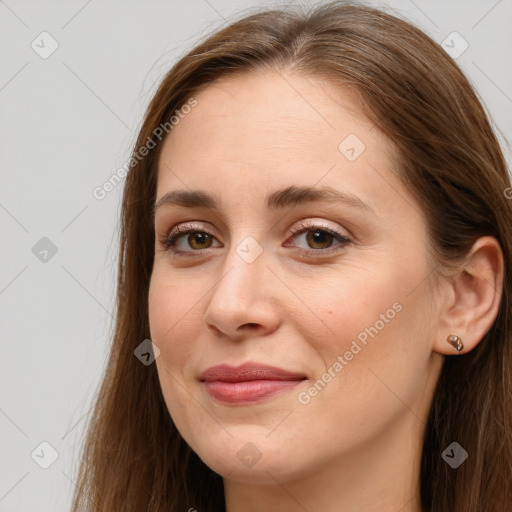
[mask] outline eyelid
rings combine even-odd
[[[196,224],[192,221],[190,222],[186,222],[179,224],[173,228],[168,232],[167,237],[171,236],[178,233],[184,233],[189,230],[203,231],[206,232],[212,231],[218,237],[218,232],[207,224],[202,224],[198,223]]]
[[[311,229],[321,229],[337,235],[352,239],[351,233],[350,235],[346,229],[346,233],[341,232],[338,228],[332,227],[327,224],[325,220],[299,219],[292,227],[287,230],[286,236],[292,236],[297,234],[304,230]]]

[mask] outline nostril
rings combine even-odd
[[[256,329],[260,327],[260,324],[256,323],[247,323],[242,325],[236,330],[240,331],[247,330],[252,330]]]

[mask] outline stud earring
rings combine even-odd
[[[462,340],[459,336],[450,334],[447,338],[447,342],[451,344],[459,353],[464,347]]]

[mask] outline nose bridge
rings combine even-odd
[[[235,337],[240,335],[239,327],[245,324],[256,324],[272,330],[278,322],[277,313],[273,307],[269,307],[272,301],[262,297],[267,289],[264,275],[266,270],[267,260],[263,247],[252,235],[238,237],[238,241],[228,247],[218,280],[214,286],[209,299],[203,319],[209,326],[229,336]]]
[[[262,244],[251,235],[246,235],[239,242],[232,245],[229,249],[229,253],[226,257],[221,279],[213,293],[218,291],[220,296],[226,289],[234,300],[246,302],[250,296],[254,293],[256,285],[261,288],[264,270],[266,269],[266,261]]]

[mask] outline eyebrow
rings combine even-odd
[[[266,205],[268,209],[275,210],[287,207],[291,207],[309,202],[318,202],[322,201],[336,203],[340,203],[363,210],[375,216],[377,216],[373,208],[358,197],[348,193],[326,186],[322,187],[306,187],[291,186],[274,191],[266,196]],[[189,208],[204,208],[216,211],[220,211],[220,202],[219,198],[206,192],[199,190],[175,190],[165,194],[154,206],[153,215],[163,206],[172,205],[176,205]]]

